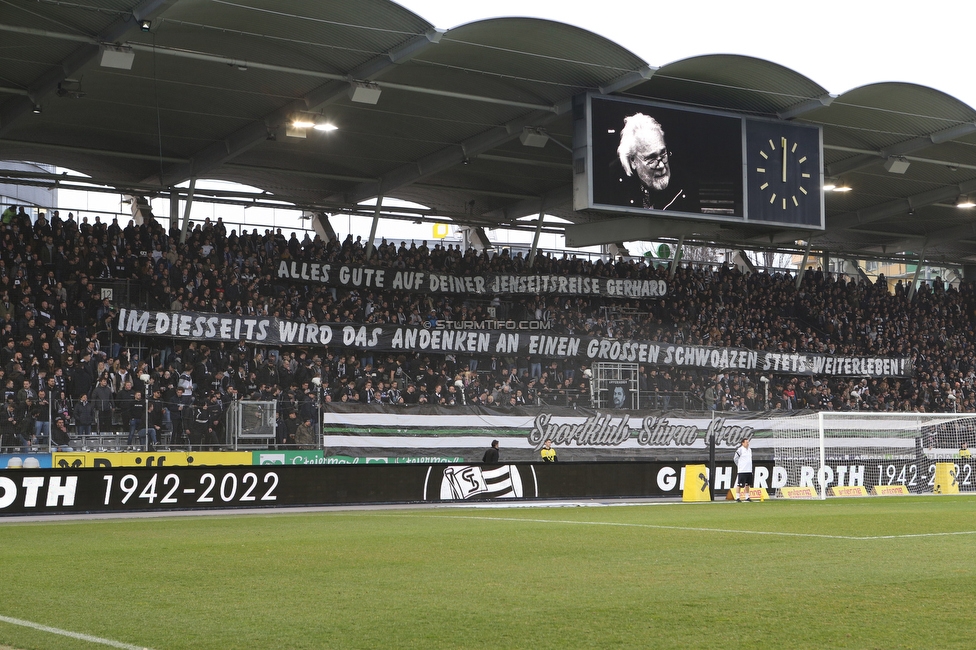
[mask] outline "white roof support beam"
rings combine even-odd
[[[59,84],[98,57],[101,51],[99,43],[115,43],[124,37],[128,32],[139,28],[140,21],[147,18],[167,3],[174,3],[179,0],[142,0],[129,14],[118,19],[96,36],[91,43],[84,44],[63,59],[31,84],[26,95],[19,95],[0,105],[0,136],[6,134],[17,119],[32,112],[34,107],[57,89]]]
[[[916,268],[907,296],[910,303],[912,301],[916,291],[921,270],[924,264],[926,245],[923,245],[922,251],[919,255],[919,260],[916,266]]]
[[[976,192],[976,179],[972,179],[959,184],[938,188],[861,210],[853,215],[846,214],[836,216],[828,220],[828,230],[840,229],[844,230],[867,224],[900,214],[907,213],[911,210],[945,201],[955,201],[960,195]]]
[[[758,244],[792,244],[799,240],[815,239],[824,232],[823,231],[803,230],[785,227],[774,229],[768,229],[742,239],[742,243],[754,242]]]
[[[327,242],[338,237],[330,222],[330,215],[324,212],[312,211],[305,211],[302,218],[307,218],[310,222],[314,231],[323,241]]]
[[[824,169],[827,176],[835,176],[859,170],[871,165],[880,159],[885,160],[891,157],[902,156],[976,132],[976,123],[962,123],[941,131],[907,140],[885,148],[876,153],[859,155],[829,165]]]
[[[521,200],[504,207],[484,213],[483,217],[500,222],[513,222],[521,218],[536,214],[540,211],[543,204],[554,210],[572,202],[572,185],[567,185],[547,192],[540,198],[534,198]]]
[[[203,52],[168,47],[160,45],[155,46],[138,43],[127,42],[123,44],[134,51],[140,51],[162,56],[168,56],[220,64],[315,78],[348,83],[357,81],[348,74],[340,74],[235,58]],[[422,94],[455,98],[479,102],[538,110],[555,111],[556,107],[551,105],[519,101],[405,84],[380,81],[375,84],[381,88],[387,88]],[[95,38],[45,30],[0,24],[0,30],[43,37],[86,43],[99,44]],[[421,36],[421,38],[431,34],[443,34],[438,29]]]
[[[912,237],[907,237],[887,245],[887,251],[898,252],[911,248],[917,248],[920,242],[927,242],[931,247],[948,242],[959,242],[976,239],[976,221],[965,224]]]
[[[528,256],[526,264],[529,268],[533,268],[544,222],[545,214],[545,205],[543,200],[537,219],[537,224],[532,243]]]
[[[164,172],[162,180],[152,176],[144,182],[156,180],[163,186],[175,185],[192,176],[200,177],[210,170],[233,159],[266,139],[282,124],[290,121],[296,113],[313,112],[345,96],[351,81],[371,80],[428,48],[440,42],[443,31],[432,30],[422,35],[416,36],[391,51],[376,57],[349,72],[347,81],[332,80],[317,88],[301,99],[294,101],[262,118],[243,127],[221,140],[213,143],[195,154],[190,164],[175,166]]]
[[[828,93],[817,97],[802,101],[776,114],[782,120],[791,120],[810,112],[830,105],[838,95]]]
[[[479,134],[467,139],[456,145],[449,146],[434,153],[393,170],[376,181],[372,181],[355,186],[345,199],[349,203],[357,203],[382,194],[388,195],[398,189],[462,163],[466,160],[502,145],[518,137],[525,126],[543,126],[571,108],[568,101],[555,112],[540,116],[531,114],[512,120],[504,125]]]
[[[502,145],[520,136],[524,127],[541,127],[572,109],[571,97],[552,107],[548,114],[540,115],[530,114],[514,119],[503,125],[484,132],[393,170],[376,181],[357,185],[346,197],[346,202],[355,203],[383,194],[388,195],[400,188],[459,164],[464,161]],[[627,72],[609,83],[605,88],[614,92],[622,92],[643,83],[653,75],[655,69],[645,66],[638,70]]]
[[[682,238],[688,235],[706,235],[717,230],[719,226],[708,222],[693,221],[668,221],[647,217],[627,217],[615,219],[602,219],[584,224],[566,225],[565,233],[567,246],[574,247],[581,247],[632,241],[652,241],[663,238]]]
[[[624,74],[604,86],[599,87],[599,92],[604,95],[608,95],[619,92],[624,92],[633,88],[651,79],[658,69],[657,67],[649,66],[645,66],[641,68]]]
[[[154,47],[137,43],[127,43],[126,46],[136,51],[152,52],[158,55],[170,56],[214,63],[236,67],[244,67],[279,73],[317,78],[329,81],[349,82],[356,81],[348,74],[339,74],[304,68],[293,67],[222,56],[209,53],[171,48],[160,46]],[[551,105],[519,101],[432,88],[421,86],[382,81],[376,81],[376,85],[383,89],[387,88],[422,94],[463,99],[472,101],[538,110],[555,111],[556,107]],[[6,28],[0,24],[0,31]],[[11,31],[25,31],[20,29]]]

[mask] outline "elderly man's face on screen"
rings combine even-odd
[[[649,190],[658,191],[666,189],[670,180],[669,155],[665,141],[663,130],[658,122],[652,118],[640,113],[625,118],[625,125],[621,132],[621,142],[618,151],[627,173],[636,173],[643,186]]]

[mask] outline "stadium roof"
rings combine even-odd
[[[879,82],[832,97],[814,81],[777,64],[743,56],[705,55],[654,68],[618,44],[574,26],[537,19],[497,18],[439,31],[421,17],[387,0],[141,0],[41,0],[4,3],[0,9],[0,158],[50,163],[79,171],[126,192],[169,195],[169,188],[190,178],[213,178],[253,185],[302,208],[327,212],[362,210],[358,203],[381,194],[431,207],[417,218],[437,217],[461,224],[505,228],[541,210],[572,222],[570,241],[581,244],[686,236],[731,247],[788,246],[800,238],[837,256],[873,256],[911,250],[932,262],[965,263],[976,259],[976,209],[956,208],[958,197],[976,193],[976,110],[943,92],[912,84]],[[571,207],[571,97],[582,92],[596,92],[822,125],[825,175],[852,187],[852,192],[825,194],[827,231],[810,233],[788,229],[577,213]],[[305,139],[287,136],[288,125],[297,118],[335,125],[336,131],[307,130]],[[551,139],[544,148],[523,147],[519,138],[524,126],[542,127]],[[376,104],[351,100],[351,89],[367,95],[381,93]],[[888,172],[885,162],[909,163],[903,174]],[[104,67],[105,56],[124,67]]]

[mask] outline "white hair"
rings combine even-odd
[[[642,113],[637,113],[624,119],[624,126],[621,132],[620,142],[617,151],[621,164],[627,176],[632,176],[632,169],[631,160],[639,143],[647,140],[651,133],[658,134],[663,141],[664,133],[662,126],[653,118]]]

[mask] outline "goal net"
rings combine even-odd
[[[786,486],[815,487],[823,499],[834,486],[863,486],[870,493],[875,486],[903,485],[913,494],[933,493],[936,483],[937,463],[951,463],[950,478],[961,491],[976,490],[976,481],[968,451],[976,442],[976,418],[971,414],[864,413],[858,412],[821,412],[816,414],[777,419],[770,423],[769,438],[763,446],[772,447],[774,465],[786,471]]]

